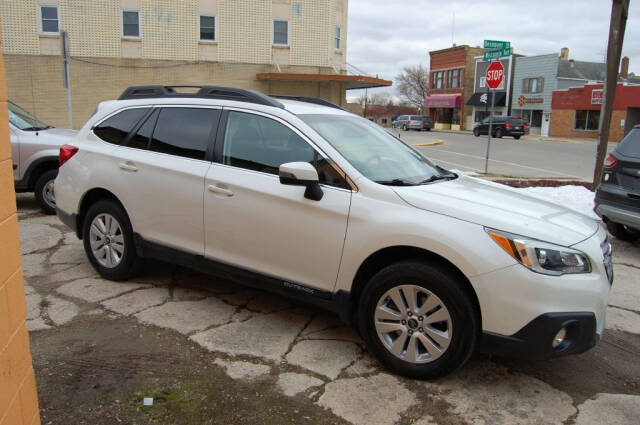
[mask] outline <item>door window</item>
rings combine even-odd
[[[320,155],[302,138],[288,127],[272,119],[252,114],[239,112],[231,111],[228,116],[222,162],[226,165],[277,175],[281,164],[300,161],[312,164],[318,172],[320,183],[337,187],[345,188],[349,187],[338,171],[324,158]]]
[[[205,108],[163,108],[159,114],[153,135],[149,145],[149,150],[153,151],[187,158],[204,160],[212,132],[217,126],[220,110]]]
[[[125,110],[107,119],[94,128],[93,131],[99,138],[107,142],[119,145],[123,142],[125,138],[133,128],[146,114],[149,110],[149,108],[134,108]]]
[[[159,113],[157,108],[146,120],[144,123],[136,132],[126,144],[129,147],[140,149],[148,149],[150,139]]]

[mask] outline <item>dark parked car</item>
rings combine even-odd
[[[492,118],[492,137],[500,138],[504,136],[511,136],[517,140],[524,134],[527,127],[523,120],[514,116],[495,116],[491,117],[488,117],[482,120],[473,130],[473,134],[477,137],[481,135],[487,135],[489,130],[489,119]]]
[[[422,116],[422,130],[430,131],[432,128],[433,127],[431,118],[428,116]]]
[[[608,156],[604,165],[603,178],[596,192],[595,205],[595,212],[602,218],[611,234],[621,239],[632,241],[640,238],[640,125],[636,125]]]

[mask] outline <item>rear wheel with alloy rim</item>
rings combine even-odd
[[[495,137],[498,138],[502,138],[503,136],[503,130],[499,128],[495,131]]]
[[[57,175],[57,170],[51,170],[42,174],[35,183],[34,189],[34,193],[37,201],[43,211],[48,214],[56,214],[56,207],[54,187],[54,182]]]
[[[97,202],[91,206],[86,215],[83,224],[83,235],[85,252],[94,268],[104,277],[111,280],[126,280],[137,272],[139,263],[133,242],[133,233],[130,222],[124,210],[115,202],[107,200]]]
[[[369,349],[385,367],[398,374],[415,378],[429,379],[448,374],[464,364],[473,352],[477,340],[479,322],[472,303],[465,291],[459,277],[446,267],[419,261],[405,261],[388,266],[373,277],[365,289],[359,304],[359,325],[361,333]]]
[[[480,136],[480,132],[479,128],[475,127],[477,128],[474,128],[473,133],[475,137],[479,137]]]
[[[619,239],[632,242],[640,238],[640,230],[633,229],[625,225],[608,221],[606,223],[608,231],[614,236]]]

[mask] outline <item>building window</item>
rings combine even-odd
[[[215,20],[216,20],[215,16],[200,15],[200,41],[216,41],[216,24]]]
[[[436,89],[440,89],[444,88],[444,77],[445,71],[437,71],[432,73],[432,88]]]
[[[288,39],[288,21],[284,20],[273,20],[273,44],[276,45],[285,45],[285,46],[289,44]]]
[[[140,38],[140,33],[139,10],[125,9],[122,12],[122,36],[125,38]]]
[[[521,81],[523,81],[522,92],[525,93],[540,93],[543,91],[544,79],[543,77],[539,77],[535,78],[526,78]]]
[[[335,28],[335,35],[334,46],[335,50],[340,50],[341,46],[341,27],[338,25],[336,25]]]
[[[59,34],[59,21],[58,6],[52,5],[39,5],[40,23],[40,32],[44,34]]]
[[[447,71],[447,82],[446,87],[449,88],[460,88],[461,86],[461,80],[462,70],[460,69],[455,69]]]
[[[583,130],[594,131],[598,130],[599,125],[600,111],[598,110],[576,110],[574,120],[574,130]]]

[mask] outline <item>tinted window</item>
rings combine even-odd
[[[620,143],[616,148],[616,151],[626,156],[637,158],[640,158],[640,128],[634,128]]]
[[[413,120],[422,120],[422,116],[411,116],[410,119]]]
[[[212,131],[219,118],[220,111],[206,108],[163,108],[159,114],[152,139],[150,143],[149,150],[162,153],[194,159],[204,159]]]
[[[121,144],[124,139],[127,135],[139,121],[148,111],[148,108],[135,108],[122,111],[104,121],[92,130],[98,137],[107,142],[115,144]]]
[[[127,143],[127,146],[140,149],[148,149],[149,142],[159,111],[157,110],[150,115],[145,122],[131,138]]]
[[[339,187],[348,188],[347,184],[337,171],[304,140],[300,136],[284,125],[272,119],[252,114],[237,112],[230,112],[228,117],[223,155],[223,164],[278,175],[279,165],[290,162],[308,162],[315,166],[321,183]]]

